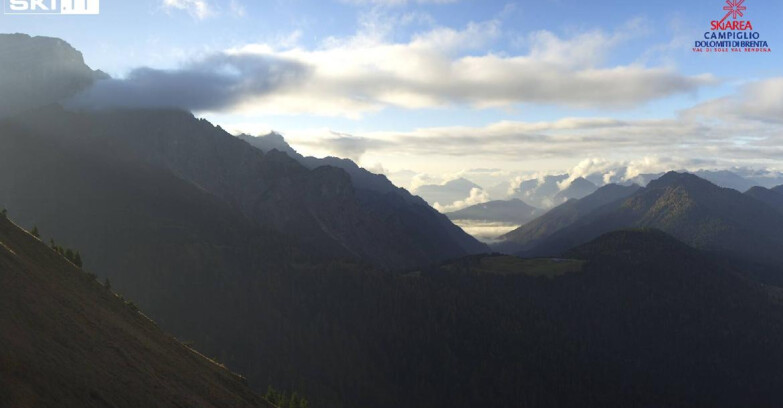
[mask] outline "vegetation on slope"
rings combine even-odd
[[[264,400],[250,391],[243,379],[179,343],[172,337],[162,332],[153,322],[94,280],[94,276],[83,272],[61,255],[14,225],[4,215],[0,220],[0,406],[16,407],[271,407]]]

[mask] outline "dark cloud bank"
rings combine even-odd
[[[133,70],[125,79],[109,79],[96,82],[93,86],[75,97],[69,103],[70,107],[88,109],[121,108],[177,108],[195,111],[219,111],[231,108],[247,100],[265,95],[302,81],[310,75],[310,68],[297,62],[257,55],[242,55],[214,54],[205,58],[188,64],[177,70],[162,70],[144,67]]]

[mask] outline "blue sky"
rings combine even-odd
[[[345,0],[102,0],[99,16],[0,16],[0,31],[61,37],[83,52],[89,66],[111,73],[122,89],[134,87],[134,70],[144,66],[167,77],[211,69],[234,80],[239,93],[221,96],[227,102],[184,106],[232,131],[259,133],[274,129],[284,134],[296,148],[307,154],[348,156],[406,186],[426,181],[439,182],[483,168],[496,169],[496,177],[482,183],[509,182],[526,175],[563,171],[604,171],[623,166],[638,171],[701,167],[749,167],[778,169],[783,113],[783,58],[779,47],[783,42],[783,2],[776,0],[747,0],[745,17],[771,46],[772,53],[693,53],[692,46],[724,13],[722,0],[640,2],[636,1]]]
[[[593,2],[560,0],[521,1],[471,0],[444,2],[388,1],[392,4],[407,3],[399,6],[379,6],[384,1],[288,0],[200,0],[208,5],[206,14],[200,17],[164,4],[166,0],[103,0],[100,16],[1,16],[3,32],[21,32],[65,38],[84,53],[88,62],[114,74],[121,74],[138,65],[177,65],[177,58],[167,58],[172,53],[194,53],[200,50],[221,49],[253,42],[274,42],[300,30],[299,44],[310,47],[318,46],[326,37],[351,37],[374,12],[382,20],[384,15],[421,14],[418,22],[399,27],[392,35],[393,40],[405,41],[418,32],[436,26],[460,28],[469,23],[499,19],[504,22],[504,34],[487,50],[514,53],[525,47],[518,39],[533,31],[546,30],[561,34],[598,29],[609,30],[635,18],[646,18],[651,33],[618,50],[609,62],[626,62],[635,60],[643,49],[668,41],[681,32],[697,39],[708,28],[710,20],[722,17],[724,3],[715,0],[638,2],[632,1],[597,1]],[[783,3],[773,0],[748,0],[748,19],[769,39],[781,38],[780,18],[783,14]],[[731,74],[744,64],[742,60],[724,65],[683,51],[679,57],[685,72],[711,72]],[[780,55],[772,58],[756,58],[754,70],[770,71],[780,66]],[[108,48],[119,48],[126,52],[104,52]]]

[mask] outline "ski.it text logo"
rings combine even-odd
[[[100,5],[99,4],[100,0],[4,0],[4,14],[55,14],[70,15],[83,14],[94,15],[99,14]]]

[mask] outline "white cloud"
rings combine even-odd
[[[238,108],[247,112],[261,111],[272,114],[310,114],[355,117],[389,107],[426,108],[465,105],[482,108],[509,106],[520,103],[537,103],[581,107],[628,107],[677,94],[692,92],[716,81],[711,75],[685,76],[668,67],[652,67],[639,64],[621,65],[605,65],[606,55],[629,33],[641,30],[641,23],[630,23],[611,33],[598,30],[562,37],[547,31],[534,32],[527,40],[530,53],[518,55],[482,51],[503,35],[500,21],[495,20],[469,24],[461,30],[439,27],[414,35],[407,43],[387,40],[389,28],[370,17],[365,28],[354,36],[346,38],[329,38],[316,48],[284,48],[268,44],[254,44],[228,50],[232,56],[261,56],[292,61],[310,67],[312,74],[297,85],[261,98],[249,98]]]
[[[689,138],[700,138],[706,130],[699,125],[675,120],[649,120],[623,121],[601,118],[566,118],[551,122],[525,122],[503,121],[480,127],[463,127],[459,126],[423,128],[408,132],[369,132],[356,135],[366,140],[375,140],[377,149],[408,155],[430,155],[464,157],[483,157],[520,160],[537,157],[570,157],[597,154],[611,148],[615,152],[662,148],[666,148],[683,143]],[[318,139],[311,139],[305,142],[312,145],[328,145],[328,138],[322,137]],[[640,147],[640,140],[645,140],[645,145]]]
[[[749,83],[743,86],[737,94],[709,101],[699,105],[685,112],[685,114],[716,119],[739,120],[753,120],[767,122],[783,123],[783,77],[775,77]]]
[[[499,222],[492,222],[469,220],[453,220],[454,224],[458,226],[469,234],[486,243],[494,243],[499,241],[498,237],[506,234],[519,227],[519,225]]]
[[[361,158],[366,151],[371,148],[379,148],[386,142],[371,139],[333,132],[331,132],[331,136],[320,142],[329,146],[329,150],[336,156],[342,158],[348,158],[358,163],[361,162]]]
[[[595,183],[615,182],[630,179],[640,174],[653,173],[679,168],[778,168],[783,154],[783,78],[772,78],[741,86],[734,94],[703,103],[672,118],[623,120],[599,117],[567,118],[543,122],[502,121],[482,126],[457,126],[421,128],[403,132],[361,132],[351,136],[363,145],[362,158],[371,162],[382,162],[392,170],[404,168],[429,173],[427,184],[437,183],[456,174],[478,182],[485,188],[490,187],[496,199],[516,174],[540,171],[545,174],[568,173],[572,176],[563,185],[578,177],[584,177]],[[292,135],[291,143],[322,151],[338,151],[340,146],[333,146],[334,133],[328,131],[308,133],[304,136]],[[497,169],[498,177],[466,173],[465,162],[473,166]],[[410,181],[416,185],[422,184],[424,175]]]
[[[424,173],[418,173],[413,176],[408,186],[410,191],[415,191],[419,188],[426,185],[443,185],[447,180],[444,179],[444,177],[438,177],[434,176]]]
[[[167,70],[144,68],[133,70],[124,78],[98,81],[90,88],[73,98],[73,104],[78,107],[102,109],[120,107],[145,108],[177,108],[203,112],[228,110],[244,103],[246,99],[263,97],[285,87],[297,84],[310,75],[309,68],[293,61],[288,61],[262,56],[235,56],[222,53],[217,53],[193,61],[175,70]]]
[[[589,158],[583,160],[567,172],[569,178],[557,183],[561,190],[563,190],[569,186],[575,180],[579,178],[589,178],[589,177],[597,174],[601,175],[601,178],[604,183],[616,182],[618,164],[602,158]]]
[[[228,112],[242,114],[304,114],[358,118],[367,113],[394,107],[410,109],[467,106],[480,108],[512,106],[523,103],[531,103],[593,108],[610,107],[629,108],[652,100],[695,91],[716,81],[709,75],[685,76],[668,67],[647,66],[640,64],[606,65],[606,57],[616,45],[644,31],[644,24],[634,20],[612,32],[594,30],[563,37],[547,31],[539,31],[528,36],[525,43],[530,50],[525,54],[512,55],[491,51],[496,41],[504,36],[500,20],[470,23],[460,29],[437,27],[418,32],[403,42],[391,40],[395,24],[413,24],[426,20],[425,15],[408,13],[387,18],[383,12],[373,11],[362,14],[359,32],[350,37],[325,39],[316,47],[300,46],[301,32],[297,31],[268,43],[249,44],[184,62],[180,68],[164,72],[167,81],[184,82],[196,75],[209,77],[228,83],[220,91],[219,103],[186,104],[177,107],[204,112]],[[207,0],[163,0],[164,8],[184,10],[200,20],[224,12]],[[267,82],[265,70],[245,69],[249,65],[259,66],[259,61],[267,61],[273,79],[288,78],[284,85],[256,92],[244,85]],[[202,96],[215,81],[206,81],[203,86],[192,82],[191,91]],[[144,81],[126,81],[125,85],[133,90],[145,85]],[[245,14],[240,4],[233,0],[234,14]],[[157,71],[143,67],[133,71],[137,74]],[[214,65],[212,61],[230,61],[230,64]]]
[[[535,32],[518,41],[522,45],[527,45],[530,49],[530,57],[536,60],[563,66],[582,68],[598,66],[605,61],[609,52],[618,45],[647,34],[649,30],[647,21],[640,18],[630,20],[613,32],[609,33],[599,29],[575,34],[570,38],[565,39],[545,30]]]
[[[482,186],[481,195],[473,194],[456,205],[440,204],[440,209],[446,211],[490,198],[502,199],[512,195],[523,180],[543,180],[546,175],[569,174],[567,183],[581,176],[596,184],[635,181],[637,176],[675,170],[708,170],[731,169],[779,184],[783,183],[776,172],[770,173],[766,170],[780,170],[783,153],[783,78],[770,78],[740,85],[733,94],[702,103],[671,118],[647,119],[618,119],[606,117],[563,118],[550,121],[501,121],[481,126],[457,126],[421,128],[403,132],[385,131],[359,132],[352,135],[339,134],[328,129],[288,132],[289,140],[295,148],[338,155],[349,146],[360,145],[361,159],[369,165],[382,162],[389,177],[402,186],[417,187],[428,184],[442,184],[449,180],[464,177]],[[468,195],[461,191],[458,197]]]
[[[212,16],[216,13],[213,7],[208,0],[163,0],[163,7],[167,9],[176,9],[185,11],[195,18],[202,20]]]
[[[478,188],[473,188],[470,192],[469,196],[463,200],[460,200],[450,204],[442,205],[439,203],[435,203],[432,207],[442,213],[457,211],[471,206],[488,202],[490,198],[488,193],[482,189]]]

